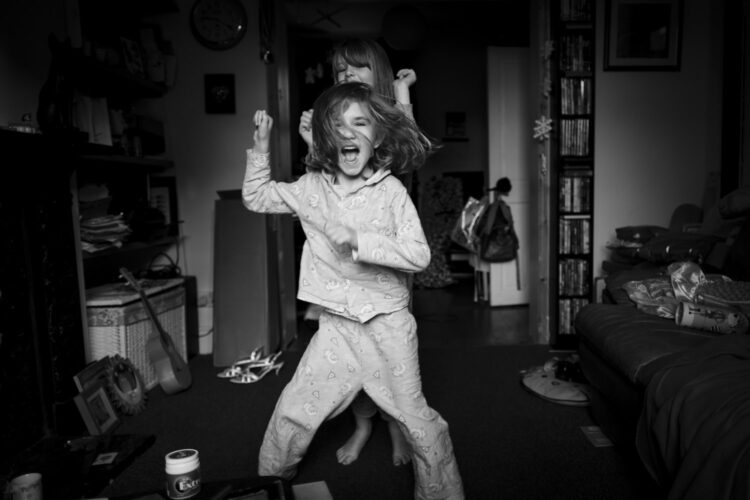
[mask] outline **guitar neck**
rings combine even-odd
[[[119,268],[122,275],[138,293],[146,309],[154,329],[158,332],[158,337],[152,334],[147,343],[146,348],[159,380],[160,385],[169,395],[190,387],[192,380],[189,370],[185,361],[175,348],[171,338],[162,326],[145,292],[138,282],[126,268]]]
[[[146,309],[149,318],[159,334],[162,342],[165,346],[171,344],[171,340],[164,330],[150,301],[146,293],[132,274],[126,268],[120,268],[121,273],[129,283],[138,293]]]

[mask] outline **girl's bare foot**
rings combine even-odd
[[[390,418],[388,421],[388,427],[391,438],[393,451],[392,457],[394,466],[398,466],[408,464],[411,460],[411,455],[409,446],[400,428],[394,419]]]
[[[358,457],[362,449],[371,435],[372,425],[371,419],[366,417],[355,416],[356,426],[354,433],[342,447],[338,449],[336,454],[339,463],[343,465],[348,465],[354,462]]]

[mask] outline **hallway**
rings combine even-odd
[[[532,339],[529,330],[530,323],[528,306],[491,307],[473,301],[473,278],[461,278],[458,283],[444,288],[415,290],[413,303],[415,316],[418,324],[418,333],[421,348],[442,348],[532,344]]]

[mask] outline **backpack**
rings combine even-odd
[[[479,255],[481,259],[490,262],[504,262],[511,261],[517,258],[519,246],[519,242],[514,228],[512,215],[509,206],[498,196],[485,213],[479,240]]]
[[[455,224],[451,233],[451,240],[473,253],[479,254],[479,241],[482,230],[482,223],[490,205],[489,198],[486,196],[479,200],[470,196],[460,214]]]

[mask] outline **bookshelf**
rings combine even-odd
[[[594,299],[593,261],[592,254],[594,175],[594,108],[595,2],[591,0],[553,0],[551,12],[552,39],[554,43],[553,60],[550,70],[553,126],[551,163],[552,233],[550,240],[550,296],[550,344],[557,349],[577,349],[577,338],[574,327],[575,316],[580,309]]]

